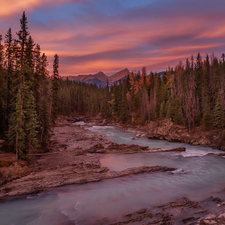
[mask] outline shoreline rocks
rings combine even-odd
[[[197,127],[189,133],[188,129],[184,126],[176,125],[169,119],[165,119],[160,121],[152,121],[148,124],[144,125],[125,124],[113,121],[108,121],[103,125],[108,125],[115,126],[124,131],[135,134],[134,140],[141,137],[147,137],[151,139],[168,140],[166,141],[172,142],[187,143],[193,145],[198,145],[208,147],[216,148],[225,151],[225,131],[219,130],[218,131],[214,130],[206,131],[200,128],[201,127]]]
[[[225,140],[223,136],[223,132],[211,131],[206,131],[199,129],[201,128],[196,128],[194,131],[188,132],[188,129],[183,126],[179,125],[175,125],[171,120],[172,119],[163,119],[165,120],[157,121],[152,121],[148,124],[146,128],[147,130],[147,137],[152,139],[156,139],[165,140],[172,142],[177,142],[188,143],[194,145],[198,145],[211,147],[216,148],[223,150],[225,150]]]
[[[160,225],[163,224],[168,225],[177,224],[198,225],[202,225],[211,224],[218,225],[225,224],[225,209],[212,213],[212,206],[211,204],[216,198],[211,197],[200,202],[196,202],[189,199],[185,197],[181,198],[173,201],[160,206],[156,206],[151,208],[143,208],[131,213],[131,212],[123,216],[118,222],[114,223],[109,223],[106,218],[104,219],[108,222],[105,224],[116,225],[131,224],[135,224],[138,222],[141,224],[156,224]],[[205,203],[208,202],[208,204]]]

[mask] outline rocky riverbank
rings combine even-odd
[[[71,118],[59,117],[57,125],[53,129],[51,141],[49,147],[50,152],[34,154],[36,160],[29,164],[24,161],[12,162],[6,166],[0,167],[0,197],[19,195],[39,192],[47,188],[51,188],[71,184],[77,184],[100,181],[101,180],[133,175],[142,173],[165,172],[175,170],[175,168],[162,167],[160,166],[131,168],[119,172],[115,171],[111,171],[106,167],[102,167],[99,160],[103,154],[122,154],[145,153],[167,151],[186,151],[183,147],[165,149],[153,148],[153,149],[136,145],[120,145],[110,142],[107,138],[102,135],[97,135],[88,133],[84,133],[85,129],[83,126],[75,125],[71,125]]]
[[[204,130],[199,127],[197,127],[189,132],[187,128],[184,126],[179,125],[175,125],[170,119],[166,119],[159,121],[151,121],[149,124],[143,125],[124,124],[118,121],[104,120],[98,115],[93,119],[101,124],[99,125],[110,125],[115,126],[126,132],[134,133],[136,136],[136,138],[143,137],[147,137],[153,139],[166,140],[170,142],[174,142],[187,143],[193,145],[197,145],[219,149],[225,151],[225,131],[221,130]],[[88,117],[81,118],[85,121],[90,122],[90,118]]]
[[[123,219],[119,222],[111,224],[112,225],[137,224],[144,224],[167,225],[179,224],[194,225],[210,225],[208,224],[216,225],[220,225],[225,224],[225,209],[217,211],[219,207],[224,206],[225,204],[219,197],[210,197],[200,202],[192,201],[185,197],[175,200],[164,205],[156,206],[152,208],[143,208],[135,212],[130,213],[126,215],[124,215]],[[213,207],[216,212],[214,213],[208,213]],[[105,224],[109,224],[109,221],[105,220]]]
[[[225,136],[224,131],[206,131],[199,128],[197,128],[189,133],[188,129],[183,126],[173,124],[173,122],[169,119],[165,119],[161,121],[152,121],[146,126],[147,137],[154,139],[158,139],[165,140],[172,142],[179,142],[188,143],[194,145],[208,146],[211,147],[223,150],[225,150]]]

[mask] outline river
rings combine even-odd
[[[147,166],[153,166],[158,165],[178,168],[174,171],[161,173],[143,174],[128,177],[118,178],[80,185],[71,185],[53,189],[36,195],[30,195],[18,198],[12,197],[5,202],[0,204],[0,225],[20,225],[25,224],[34,225],[85,224],[104,224],[104,218],[108,218],[110,222],[115,222],[120,218],[128,213],[131,213],[142,208],[157,206],[182,197],[187,197],[191,200],[200,201],[205,199],[212,195],[225,197],[220,192],[225,188],[225,173],[224,158],[207,155],[209,153],[219,153],[221,151],[210,148],[179,143],[175,143],[158,140],[151,140],[145,137],[132,139],[136,137],[131,133],[126,133],[112,126],[93,126],[88,128],[88,132],[107,136],[109,140],[121,144],[136,144],[153,148],[164,148],[180,146],[186,147],[186,152],[145,153],[141,153],[124,155],[104,155],[101,159],[102,166],[107,166],[109,169],[117,171],[132,167]]]

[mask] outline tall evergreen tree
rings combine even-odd
[[[55,54],[54,57],[53,65],[53,69],[52,86],[52,115],[53,123],[57,118],[58,112],[58,108],[59,92],[59,74],[58,70],[59,64],[59,58],[57,54]]]
[[[24,121],[23,101],[22,93],[21,92],[21,88],[19,88],[16,98],[15,110],[12,114],[10,118],[10,122],[11,126],[9,126],[8,136],[9,144],[11,147],[15,149],[16,155],[16,160],[25,158],[24,157],[25,141]]]
[[[202,84],[203,66],[202,59],[200,53],[198,53],[197,58],[197,59],[194,72],[195,78],[195,93],[196,103],[195,114],[196,122],[199,126],[199,124],[201,117],[202,97],[201,99],[202,91]]]
[[[11,97],[10,95],[12,86],[11,80],[11,76],[13,72],[13,41],[11,29],[10,27],[6,35],[5,36],[5,51],[6,63],[5,61],[6,67],[6,71],[7,69],[6,76],[5,94],[5,101],[7,111],[6,109],[5,113],[5,119],[7,128],[5,129],[8,129],[8,121],[10,110],[9,104]]]
[[[28,155],[30,158],[31,151],[35,151],[39,146],[37,136],[38,131],[37,130],[38,124],[38,120],[36,110],[35,100],[32,91],[30,91],[29,96],[26,107],[26,115],[27,121],[25,124],[25,129],[27,136],[27,140],[26,140],[28,147]]]
[[[202,103],[203,121],[204,127],[207,129],[209,129],[211,124],[210,107],[209,87],[209,79],[210,67],[209,58],[207,54],[205,64],[205,71],[204,82],[202,96]]]
[[[40,78],[38,74],[36,79],[40,79],[40,85],[38,93],[39,98],[38,109],[39,133],[39,137],[40,143],[42,146],[46,146],[49,140],[50,136],[51,124],[50,117],[51,99],[50,88],[51,90],[51,84],[49,80],[47,67],[48,63],[47,58],[45,54],[44,53],[41,57],[40,62],[40,68],[36,68],[36,72],[39,73],[40,71]]]
[[[19,40],[20,47],[19,52],[20,59],[19,62],[21,69],[23,69],[25,62],[25,54],[26,48],[28,37],[30,33],[28,31],[27,22],[28,24],[27,18],[25,14],[25,11],[24,11],[21,19],[20,20],[20,26],[21,28],[17,33]]]
[[[216,104],[214,108],[214,127],[217,128],[223,128],[224,126],[224,111],[222,103],[221,94],[219,93],[218,92],[217,97]]]
[[[5,118],[5,114],[7,110],[5,106],[5,101],[4,103],[5,95],[4,91],[5,83],[4,72],[3,67],[4,55],[2,41],[2,35],[0,35],[0,127],[4,128],[2,129],[0,129],[0,137],[3,137],[4,135],[4,130],[6,129]]]

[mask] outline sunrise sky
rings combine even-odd
[[[108,75],[123,69],[126,67],[131,70],[141,70],[142,66],[146,66],[148,71],[159,71],[166,70],[169,66],[173,67],[181,60],[189,59],[192,53],[195,58],[199,51],[204,58],[206,53],[214,53],[219,59],[225,50],[225,0],[2,0],[0,10],[0,33],[4,36],[10,26],[14,35],[20,28],[19,20],[22,16],[22,12],[25,11],[28,18],[28,26],[35,43],[40,44],[42,52],[46,53],[50,62],[53,60],[53,56],[56,52],[60,58],[60,66],[59,71],[61,76],[85,74],[94,74],[101,70]]]

